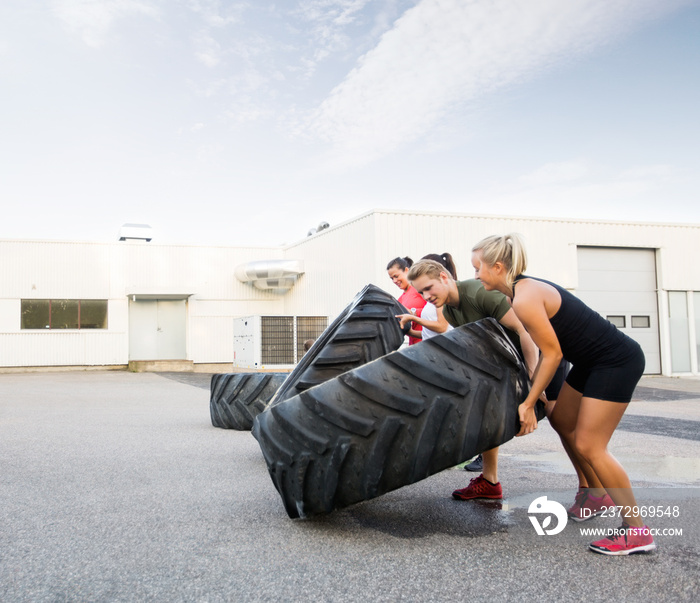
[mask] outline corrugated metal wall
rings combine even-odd
[[[223,363],[232,361],[233,317],[257,313],[283,313],[283,299],[267,291],[262,291],[240,282],[234,276],[235,266],[254,260],[282,258],[283,250],[278,248],[197,247],[125,242],[107,244],[89,243],[29,241],[0,241],[0,366],[54,366],[128,364],[128,294],[192,294],[188,302],[188,358],[197,363]],[[108,330],[61,331],[41,332],[20,330],[21,299],[108,299]]]
[[[377,238],[375,232],[373,215],[369,214],[345,223],[327,231],[323,231],[285,249],[285,259],[303,260],[305,272],[294,287],[285,297],[284,312],[290,315],[322,315],[332,317],[338,314],[363,287],[372,281],[375,274],[374,266],[377,256],[375,248]]]
[[[577,283],[577,246],[632,247],[656,249],[660,290],[700,291],[700,263],[692,261],[700,239],[700,225],[665,225],[479,216],[381,210],[371,212],[283,248],[196,247],[133,242],[107,244],[34,241],[0,241],[0,366],[24,366],[124,364],[128,363],[128,294],[146,294],[156,299],[159,293],[191,294],[188,300],[187,357],[197,363],[232,362],[233,319],[237,316],[264,315],[322,315],[334,318],[366,284],[373,283],[398,297],[399,291],[387,277],[385,266],[393,257],[409,255],[415,260],[428,253],[451,252],[456,260],[459,279],[472,277],[471,246],[486,235],[519,232],[525,237],[530,260],[528,272],[575,290]],[[109,299],[108,331],[37,332],[20,330],[20,299]],[[238,264],[269,259],[303,260],[305,273],[284,297],[239,282],[233,273]]]
[[[186,246],[121,243],[110,245],[112,273],[111,288],[116,295],[123,295],[125,290],[164,291],[176,286],[186,290],[190,293],[195,293],[198,299],[214,301],[276,301],[277,297],[272,293],[256,289],[237,280],[233,274],[237,265],[260,259],[281,259],[283,251],[279,248],[251,248]]]
[[[568,288],[575,288],[577,283],[576,248],[580,245],[596,245],[657,248],[677,243],[662,226],[642,225],[632,226],[618,224],[545,219],[433,214],[419,214],[403,212],[378,212],[375,216],[377,228],[377,254],[388,261],[393,257],[408,255],[416,260],[429,253],[451,252],[456,261],[459,279],[472,278],[471,250],[474,245],[486,236],[516,232],[524,236],[529,258],[528,273],[552,280]],[[694,230],[696,237],[700,232],[697,226]]]
[[[283,314],[283,298],[263,301],[246,300],[242,301],[204,300],[197,298],[189,302],[189,358],[196,363],[227,363],[233,361],[233,324],[236,317],[258,314]]]
[[[53,331],[51,332],[21,332],[0,334],[0,366],[10,367],[31,366],[52,366],[119,365],[127,363],[127,339],[123,333],[66,331],[66,332]]]
[[[373,212],[323,233],[327,239],[301,241],[285,251],[287,258],[305,257],[311,253],[320,262],[326,258],[342,270],[334,271],[327,269],[321,274],[314,270],[308,270],[304,280],[290,295],[295,301],[303,299],[308,291],[322,292],[329,308],[339,308],[348,297],[348,288],[342,284],[351,281],[355,287],[370,281],[393,293],[398,293],[386,274],[386,263],[395,257],[408,255],[416,260],[429,253],[449,252],[455,257],[459,279],[472,278],[471,249],[476,242],[489,235],[517,232],[523,235],[529,256],[529,273],[552,280],[568,288],[575,289],[577,285],[577,260],[576,251],[579,246],[629,247],[659,249],[659,287],[668,290],[700,290],[700,263],[687,261],[700,243],[700,225],[670,225],[600,222],[557,219],[474,216],[462,214],[438,214],[381,210]],[[335,291],[337,299],[331,299]],[[317,281],[323,279],[322,287]]]
[[[517,232],[523,235],[529,256],[528,274],[552,280],[575,291],[578,285],[578,269],[577,248],[586,246],[654,249],[657,262],[658,291],[662,364],[664,374],[670,374],[668,317],[666,296],[668,291],[700,291],[700,263],[692,261],[700,243],[700,226],[533,218],[522,218],[409,212],[380,210],[375,211],[324,232],[322,238],[317,236],[285,249],[286,258],[316,258],[304,277],[290,293],[285,307],[301,314],[309,303],[315,312],[326,312],[331,318],[348,304],[355,292],[371,281],[397,297],[400,292],[390,281],[385,270],[387,262],[398,256],[409,256],[416,260],[428,253],[450,252],[455,257],[459,279],[472,278],[471,249],[476,242],[489,235]]]
[[[0,298],[9,299],[31,298],[42,299],[106,299],[110,298],[110,250],[109,245],[85,243],[59,242],[46,242],[0,241]]]

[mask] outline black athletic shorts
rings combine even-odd
[[[545,393],[548,401],[552,401],[556,400],[563,385],[570,367],[570,363],[562,358],[562,359],[552,379],[547,387],[546,386]]]
[[[641,347],[634,341],[630,339],[629,352],[625,358],[612,363],[602,363],[597,365],[589,366],[578,364],[573,366],[569,372],[566,381],[572,388],[581,393],[585,397],[622,403],[630,403],[634,390],[642,375],[645,367],[645,358]]]

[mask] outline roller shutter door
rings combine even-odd
[[[579,285],[575,294],[586,303],[639,343],[644,351],[646,358],[645,374],[660,374],[659,319],[658,315],[655,249],[587,247],[579,247],[577,251]]]

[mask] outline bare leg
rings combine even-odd
[[[557,400],[548,400],[545,406],[545,411],[550,423],[559,436],[563,447],[568,456],[577,475],[579,485],[579,489],[588,489],[588,482],[583,472],[580,467],[580,462],[577,457],[575,452],[571,447],[568,442],[561,434],[562,426],[556,422],[558,420],[553,415]]]
[[[483,465],[482,475],[488,481],[495,484],[498,482],[498,457],[499,447],[497,447],[482,453]]]
[[[582,394],[573,389],[568,383],[564,383],[555,404],[549,408],[549,419],[552,426],[559,436],[563,446],[577,474],[579,482],[579,488],[590,488],[590,493],[597,497],[604,496],[605,491],[595,472],[577,450],[575,446],[575,434],[582,398]]]
[[[574,446],[576,451],[590,466],[617,506],[622,507],[626,523],[634,527],[640,527],[644,525],[643,519],[638,515],[635,516],[636,502],[629,479],[623,467],[607,449],[608,443],[628,404],[606,401],[590,398],[582,398],[576,426]]]

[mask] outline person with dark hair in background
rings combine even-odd
[[[426,303],[422,296],[411,285],[406,277],[413,263],[412,259],[408,257],[397,257],[389,262],[387,266],[387,271],[389,276],[396,286],[400,288],[403,292],[398,299],[399,303],[406,307],[413,316],[420,317],[422,310]],[[421,341],[422,335],[422,326],[413,321],[409,333],[409,346]]]

